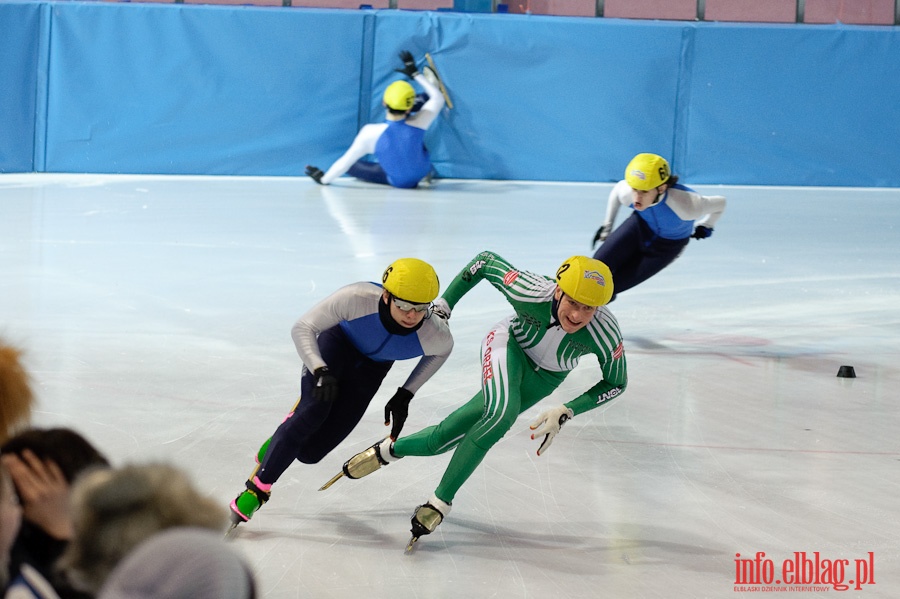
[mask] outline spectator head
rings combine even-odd
[[[29,421],[34,400],[29,377],[20,361],[20,351],[0,341],[0,443],[4,442],[16,429]]]
[[[223,535],[228,522],[225,510],[215,501],[199,493],[184,472],[170,465],[162,464],[147,464],[91,471],[77,480],[72,491],[72,512],[74,536],[62,557],[59,564],[73,584],[94,595],[122,558],[138,545],[160,531],[176,527],[198,527],[216,531]]]
[[[205,529],[195,528],[173,528],[156,534],[139,545],[123,559],[113,571],[99,593],[98,599],[166,599],[180,597],[194,599],[252,599],[255,595],[254,575],[239,554],[226,544],[222,535]]]
[[[29,450],[42,460],[52,460],[59,466],[67,482],[71,485],[79,474],[92,467],[109,467],[109,462],[88,440],[73,430],[66,428],[53,428],[49,429],[27,429],[13,436],[0,446],[0,453],[21,455],[25,450]]]

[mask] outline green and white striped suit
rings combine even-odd
[[[443,296],[451,308],[480,281],[485,280],[504,294],[516,313],[495,325],[483,339],[481,351],[482,364],[481,389],[473,398],[438,424],[396,441],[391,451],[397,456],[429,456],[457,448],[435,493],[440,500],[450,503],[459,489],[481,462],[489,449],[509,430],[519,415],[553,392],[584,355],[594,354],[600,363],[603,378],[587,391],[565,404],[577,415],[603,405],[623,392],[627,384],[626,361],[622,346],[622,337],[616,320],[606,307],[599,307],[586,327],[570,334],[566,333],[555,318],[554,293],[557,285],[552,278],[516,269],[501,257],[491,252],[481,252],[452,281]]]

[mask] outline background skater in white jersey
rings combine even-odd
[[[554,278],[519,270],[492,252],[481,252],[458,274],[434,308],[448,315],[459,300],[481,280],[486,280],[504,295],[516,312],[493,327],[481,343],[480,392],[438,424],[393,441],[390,437],[349,459],[341,473],[322,487],[326,488],[340,477],[359,478],[403,456],[430,456],[454,450],[441,482],[429,500],[417,508],[412,518],[412,536],[407,551],[420,536],[432,533],[450,511],[456,493],[492,448],[512,426],[519,415],[553,392],[586,354],[596,356],[603,376],[591,388],[566,403],[545,410],[531,425],[533,439],[542,439],[536,454],[543,455],[566,420],[605,404],[622,393],[627,385],[626,363],[619,326],[605,305],[613,294],[613,279],[604,263],[584,256],[573,256],[561,264]]]
[[[306,173],[318,183],[328,185],[345,173],[367,182],[385,184],[400,188],[416,188],[421,180],[431,175],[432,165],[429,153],[424,143],[425,133],[445,105],[442,85],[434,70],[426,66],[421,74],[410,51],[403,51],[399,55],[405,66],[397,70],[416,82],[425,90],[425,94],[417,96],[413,87],[405,80],[394,81],[386,89],[383,96],[383,104],[386,110],[386,122],[365,125],[359,132],[348,150],[325,172],[311,164],[306,167]],[[367,155],[375,155],[377,161],[364,160]]]
[[[674,261],[684,250],[691,238],[704,239],[712,235],[714,225],[725,210],[726,199],[721,196],[704,196],[678,182],[678,176],[671,174],[668,162],[657,154],[643,153],[634,157],[625,169],[625,178],[614,186],[609,196],[605,221],[595,234],[593,244],[603,242],[592,257],[608,264],[615,281],[616,294],[636,286],[659,272]],[[629,206],[635,210],[619,227],[612,230],[620,206]]]

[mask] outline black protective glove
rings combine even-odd
[[[315,166],[307,165],[305,170],[305,174],[309,176],[317,183],[322,185],[322,178],[325,174],[322,170]]]
[[[412,54],[408,51],[404,50],[399,55],[404,64],[404,67],[399,69],[395,69],[396,72],[402,73],[412,79],[418,72],[415,61]]]
[[[611,231],[612,226],[604,224],[597,230],[594,237],[592,241],[592,249],[596,247],[597,243],[601,241],[605,241]]]
[[[337,398],[339,390],[338,379],[330,373],[327,367],[319,367],[313,372],[316,380],[312,393],[314,400],[331,402]]]
[[[393,417],[393,424],[390,435],[393,440],[397,439],[404,425],[408,415],[408,406],[414,394],[403,387],[399,387],[393,397],[387,403],[384,410],[385,418],[385,426],[389,425]]]
[[[702,225],[698,225],[695,229],[691,237],[695,239],[704,239],[709,237],[713,234],[713,229]]]

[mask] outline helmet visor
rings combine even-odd
[[[395,306],[400,310],[406,312],[410,311],[425,312],[431,307],[431,302],[427,303],[419,304],[407,301],[396,297],[392,297],[392,300]]]

